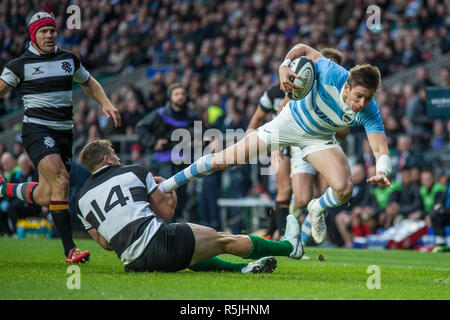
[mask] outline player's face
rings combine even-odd
[[[56,28],[52,26],[46,26],[39,29],[36,34],[36,41],[40,49],[46,53],[52,53],[56,44],[57,35]]]
[[[343,89],[347,91],[345,103],[349,105],[354,112],[358,112],[362,111],[365,107],[371,100],[373,96],[374,92],[374,91],[364,87],[360,86],[356,86],[352,88],[346,84],[346,88]]]
[[[185,104],[186,100],[186,96],[185,89],[183,88],[175,88],[171,93],[171,103],[176,106],[181,107]]]

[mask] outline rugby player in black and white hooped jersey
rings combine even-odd
[[[15,87],[20,94],[25,108],[22,129],[22,141],[30,158],[39,172],[39,183],[15,184],[7,183],[0,176],[0,196],[17,197],[23,201],[42,206],[49,207],[52,218],[61,238],[67,263],[78,263],[87,261],[90,255],[89,251],[82,251],[77,248],[72,238],[68,208],[69,174],[71,166],[73,135],[73,121],[72,82],[78,83],[85,92],[101,105],[103,113],[108,117],[112,117],[116,126],[120,126],[121,120],[119,112],[111,103],[100,84],[89,73],[74,54],[68,51],[58,48],[56,44],[57,36],[56,22],[53,15],[45,12],[38,12],[32,16],[29,22],[29,32],[31,41],[27,50],[23,55],[9,62],[2,71],[0,78],[0,97],[2,97]]]
[[[189,267],[192,271],[226,271],[246,273],[270,273],[275,269],[277,262],[273,256],[285,256],[300,260],[303,254],[303,249],[300,238],[300,227],[295,217],[288,215],[285,236],[282,241],[274,241],[251,235],[235,235],[217,231],[209,227],[190,223],[167,223],[173,216],[177,201],[175,192],[164,193],[157,187],[165,179],[161,177],[153,177],[149,170],[140,165],[122,166],[109,140],[95,140],[86,145],[80,153],[80,161],[92,174],[78,192],[76,200],[76,210],[88,233],[104,249],[115,252],[125,266],[125,271],[134,271],[139,272],[152,271],[175,272]],[[242,257],[246,259],[260,259],[254,262],[232,263],[216,256],[225,253]]]

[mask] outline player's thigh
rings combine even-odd
[[[223,253],[223,246],[220,242],[221,234],[212,228],[196,224],[188,223],[194,235],[195,241],[195,247],[193,255],[191,261],[191,265],[192,265],[198,262],[212,257]]]
[[[39,161],[38,168],[39,176],[44,178],[49,185],[52,190],[53,190],[62,186],[68,189],[69,183],[69,174],[59,154],[49,154]]]
[[[234,166],[248,163],[250,159],[255,158],[260,155],[265,155],[267,152],[267,146],[265,142],[257,136],[256,132],[252,132],[244,138],[239,141],[223,150],[214,154],[211,158],[211,168],[215,170],[226,169]]]
[[[344,192],[348,192],[352,184],[351,177],[351,173],[348,161],[344,153],[341,148],[336,147],[313,152],[307,155],[307,159],[313,166],[316,170],[322,174],[332,189]]]
[[[296,204],[300,208],[305,208],[313,196],[314,178],[315,176],[310,173],[304,172],[302,173],[297,173],[292,176],[292,188]]]

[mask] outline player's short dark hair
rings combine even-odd
[[[324,57],[333,61],[338,64],[341,64],[342,62],[342,53],[338,50],[334,48],[323,48],[320,52]]]
[[[80,161],[83,166],[91,172],[93,172],[96,167],[103,161],[105,155],[111,155],[112,142],[108,140],[103,140],[97,139],[84,146],[80,154]]]
[[[358,65],[350,69],[348,78],[347,82],[351,89],[357,86],[361,86],[371,90],[376,91],[378,87],[381,83],[381,75],[378,67],[367,64],[361,64],[363,65]]]

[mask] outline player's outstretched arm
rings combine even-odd
[[[6,82],[0,79],[0,98],[3,98],[8,92],[12,90],[12,87],[7,84]]]
[[[121,117],[119,111],[113,106],[111,102],[106,95],[102,87],[95,78],[91,75],[88,80],[84,83],[80,84],[80,85],[85,92],[102,106],[102,111],[106,116],[108,118],[112,117],[114,121],[115,126],[118,127],[121,125]]]
[[[367,179],[367,183],[377,183],[382,186],[388,186],[392,189],[393,188],[388,178],[392,170],[391,165],[390,155],[385,134],[378,132],[367,134],[368,141],[370,145],[376,159],[376,175]]]

